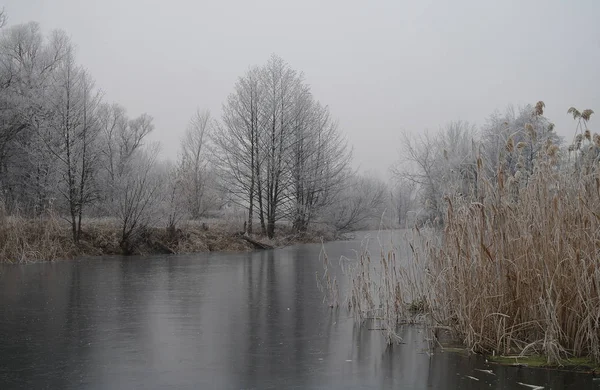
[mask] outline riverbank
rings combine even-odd
[[[476,353],[487,363],[493,365],[528,368],[536,368],[581,373],[592,374],[597,378],[600,374],[600,364],[594,362],[592,358],[588,357],[578,357],[570,356],[566,357],[559,362],[555,362],[549,361],[548,357],[543,355],[499,355],[483,353]],[[447,330],[435,332],[435,349],[441,352],[446,352],[457,353],[466,356],[474,354],[470,349],[465,347],[461,341],[454,336]]]
[[[97,256],[123,254],[123,250],[120,244],[120,227],[115,219],[93,219],[85,221],[79,243],[73,243],[69,224],[59,219],[46,217],[34,219],[15,217],[4,218],[0,226],[0,263],[21,263],[75,258],[79,256]],[[278,226],[278,235],[272,239],[258,235],[244,236],[240,229],[225,220],[212,219],[203,221],[187,221],[174,230],[169,231],[160,227],[149,227],[141,229],[135,237],[130,248],[130,255],[167,254],[178,254],[204,252],[244,252],[262,248],[276,248],[302,243],[312,243],[332,240],[336,236],[328,229],[312,230],[301,234],[295,233],[286,225]]]
[[[577,358],[575,357],[563,359],[560,363],[549,363],[547,357],[540,355],[524,356],[520,356],[486,356],[487,360],[492,363],[503,365],[534,368],[558,369],[562,370],[586,373],[590,373],[596,375],[600,375],[600,366],[591,359],[583,357]]]

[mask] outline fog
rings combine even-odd
[[[570,106],[600,110],[600,75],[600,28],[597,22],[600,6],[597,1],[505,1],[492,3],[478,0],[444,1],[389,1],[373,3],[344,1],[310,1],[294,2],[268,1],[201,1],[107,0],[99,1],[59,0],[6,0],[4,4],[9,26],[30,21],[39,21],[43,30],[64,29],[78,48],[78,62],[90,70],[107,101],[118,101],[134,116],[146,111],[155,118],[156,129],[151,136],[161,143],[165,157],[175,158],[186,126],[196,108],[209,109],[220,118],[221,106],[237,80],[252,65],[264,64],[273,52],[282,57],[293,68],[303,72],[316,98],[328,106],[354,149],[354,166],[386,177],[389,165],[398,159],[400,133],[404,130],[414,133],[437,129],[448,121],[462,119],[481,125],[489,114],[510,104],[521,105],[543,100],[546,104],[546,116],[556,123],[557,133],[571,139],[575,125],[566,112]]]

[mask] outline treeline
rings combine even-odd
[[[38,24],[34,22],[3,29],[0,38],[0,120],[2,124],[0,135],[0,191],[4,213],[11,215],[18,214],[36,218],[53,209],[68,220],[73,242],[79,242],[82,232],[82,221],[85,216],[111,216],[119,219],[121,239],[125,250],[137,227],[146,221],[159,198],[161,181],[156,172],[156,147],[145,144],[146,137],[154,128],[152,118],[147,113],[131,119],[122,106],[103,102],[101,91],[95,87],[94,80],[86,69],[76,63],[74,46],[64,31],[54,31],[47,36],[42,35]]]
[[[153,119],[148,113],[131,118],[119,103],[107,102],[88,71],[76,62],[75,47],[65,32],[56,30],[45,36],[36,22],[1,28],[0,40],[0,217],[41,218],[51,215],[67,221],[73,243],[80,242],[86,224],[101,218],[114,220],[118,227],[119,241],[123,252],[131,252],[139,235],[146,227],[162,227],[174,234],[182,221],[210,218],[228,219],[237,210],[246,214],[237,229],[274,238],[277,226],[288,226],[294,233],[304,233],[312,227],[342,232],[365,228],[388,206],[389,190],[383,182],[356,173],[351,167],[351,150],[327,107],[316,100],[302,74],[294,70],[279,57],[273,55],[265,65],[252,67],[237,82],[223,106],[222,116],[214,119],[208,111],[199,110],[190,120],[176,162],[160,158],[160,146],[147,140],[154,128]]]

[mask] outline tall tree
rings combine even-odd
[[[293,146],[294,123],[298,120],[298,116],[303,114],[303,110],[297,107],[306,101],[309,89],[303,82],[303,76],[294,70],[279,57],[273,55],[262,70],[262,81],[264,85],[265,98],[264,103],[260,108],[263,129],[261,133],[263,136],[258,145],[264,156],[266,162],[262,165],[264,176],[258,181],[259,213],[262,225],[266,219],[266,234],[271,239],[275,233],[275,223],[285,215],[281,207],[284,200],[289,178],[289,171],[285,165],[287,156]]]
[[[110,215],[114,210],[120,177],[126,175],[129,161],[133,158],[137,151],[143,149],[145,137],[154,129],[153,118],[145,113],[134,119],[129,119],[125,109],[117,104],[101,104],[98,110],[98,124],[100,131],[101,156],[100,161],[100,174],[105,185],[102,209],[103,213]]]
[[[133,151],[123,162],[123,171],[116,177],[114,197],[114,213],[119,220],[121,233],[120,244],[123,253],[128,254],[132,252],[138,241],[143,230],[151,224],[157,216],[157,210],[164,197],[163,184],[166,180],[157,169],[158,146],[156,145],[148,149],[140,148]]]
[[[215,163],[224,184],[232,196],[232,200],[238,204],[248,209],[248,215],[246,225],[246,232],[252,235],[255,201],[256,197],[262,202],[262,197],[257,195],[257,186],[261,181],[262,154],[259,149],[259,142],[261,130],[259,114],[259,109],[263,102],[263,91],[260,78],[260,71],[259,67],[254,67],[238,80],[232,92],[223,106],[222,124],[217,126],[212,138],[216,148],[213,154]],[[261,224],[264,233],[266,233],[266,228],[263,220]]]
[[[235,89],[224,106],[222,122],[215,134],[216,158],[221,174],[237,202],[248,209],[246,232],[252,233],[254,215],[258,216],[262,233],[270,237],[274,237],[276,222],[282,219],[292,219],[296,231],[306,230],[315,213],[333,199],[332,195],[344,180],[351,154],[330,116],[329,110],[315,101],[301,73],[294,70],[279,57],[273,55],[264,66],[252,68],[236,84]]]
[[[306,104],[300,104],[298,109],[303,110],[296,118],[294,124],[294,138],[292,147],[289,154],[290,158],[289,165],[291,169],[290,218],[293,222],[293,228],[299,232],[306,231],[310,223],[316,215],[336,199],[336,195],[342,188],[351,172],[349,168],[351,157],[351,153],[346,142],[337,129],[337,124],[332,121],[328,107],[324,106],[312,100],[312,96],[308,96]]]
[[[95,111],[99,102],[99,95],[93,91],[93,83],[87,73],[75,64],[72,53],[63,60],[61,65],[55,73],[52,92],[49,96],[49,103],[50,117],[42,135],[43,141],[48,151],[57,160],[59,183],[58,190],[66,202],[72,229],[73,240],[78,243],[81,233],[81,224],[84,207],[95,200],[95,189],[93,183],[94,176],[97,169],[98,149],[96,142],[99,129],[96,122]]]
[[[181,149],[179,173],[182,187],[191,218],[198,219],[205,213],[207,204],[206,198],[208,179],[206,142],[208,137],[209,129],[211,122],[210,112],[198,110],[191,119],[181,144]]]
[[[51,193],[52,170],[46,154],[42,152],[38,140],[38,130],[45,125],[50,114],[46,106],[49,100],[47,96],[53,89],[56,70],[71,50],[71,45],[65,33],[61,31],[53,31],[48,39],[44,38],[38,24],[33,22],[4,29],[0,34],[0,190],[9,210],[21,209],[29,213],[39,212],[48,205]]]

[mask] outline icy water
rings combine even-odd
[[[379,331],[356,325],[345,309],[333,310],[323,303],[323,293],[317,288],[316,277],[323,269],[319,257],[322,245],[301,245],[283,249],[242,254],[211,254],[122,258],[116,257],[16,266],[0,266],[0,389],[380,389],[532,389],[520,383],[552,389],[600,389],[600,384],[589,375],[554,371],[489,365],[480,358],[447,352],[428,354],[420,329],[407,326],[403,331],[404,344],[387,348]],[[360,241],[326,243],[329,258],[354,257],[352,250],[359,249]]]

